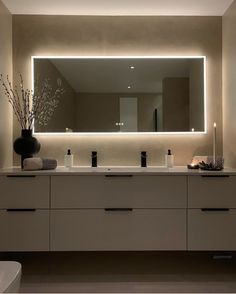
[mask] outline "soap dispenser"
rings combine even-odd
[[[168,152],[165,156],[165,163],[168,168],[172,168],[174,165],[174,155],[171,154],[171,150],[169,149],[168,148]]]
[[[64,161],[65,167],[72,167],[73,165],[73,154],[71,154],[71,150],[69,149],[68,148],[67,153],[64,157]]]

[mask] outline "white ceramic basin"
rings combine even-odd
[[[75,166],[75,167],[68,168],[66,169],[67,171],[76,172],[98,172],[107,173],[111,172],[118,173],[130,173],[149,172],[155,172],[166,171],[169,169],[165,166],[148,167],[144,168],[137,166],[112,166],[94,167],[95,168],[89,167],[80,167]]]
[[[18,293],[20,288],[21,272],[21,264],[17,262],[11,261],[0,261],[0,293]]]

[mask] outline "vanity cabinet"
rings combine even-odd
[[[1,237],[0,246],[0,251],[49,251],[49,210],[27,210],[23,209],[21,210],[0,210],[0,233]]]
[[[125,209],[79,209],[77,210],[53,210],[51,216],[51,251],[75,251],[80,250],[84,251],[117,250],[186,250],[186,209]]]
[[[112,174],[99,176],[52,176],[51,181],[51,237],[50,242],[52,251],[89,250],[186,250],[186,236],[187,176],[157,176],[113,175]]]
[[[186,187],[187,183],[187,176],[154,176],[150,175],[146,176],[137,176],[127,174],[129,175],[122,175],[68,176],[52,176],[51,181],[51,208],[101,208],[114,207],[149,208],[186,208],[187,202],[187,191]]]
[[[0,176],[0,234],[1,238],[0,247],[0,251],[49,251],[49,210],[50,188],[50,176],[23,176],[9,175],[7,176]]]
[[[61,175],[57,172],[50,174],[39,174],[35,173],[0,174],[0,251],[79,251],[140,250],[187,250],[191,251],[200,250],[231,251],[236,250],[236,174],[228,175],[224,173],[201,173],[169,174],[165,172],[158,174],[149,173],[117,174],[65,174]]]
[[[236,209],[205,209],[188,209],[188,250],[226,250],[236,250]]]
[[[236,250],[236,236],[235,232],[236,224],[236,176],[221,175],[212,176],[189,176],[188,179],[188,250]]]
[[[6,176],[0,176],[0,209],[13,208],[33,208],[48,209],[49,207],[50,190],[49,187],[50,181],[50,177],[48,176],[20,175],[22,176],[11,175]]]
[[[236,176],[222,175],[205,175],[201,176],[188,176],[188,208],[236,208]]]

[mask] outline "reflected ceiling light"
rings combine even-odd
[[[135,67],[134,66],[130,66],[130,69],[135,69]]]
[[[129,84],[128,89],[131,89],[131,86]]]

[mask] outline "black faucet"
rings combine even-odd
[[[92,163],[92,167],[97,167],[97,151],[92,151],[91,159]]]
[[[141,167],[147,167],[147,155],[146,151],[142,151],[141,154]]]

